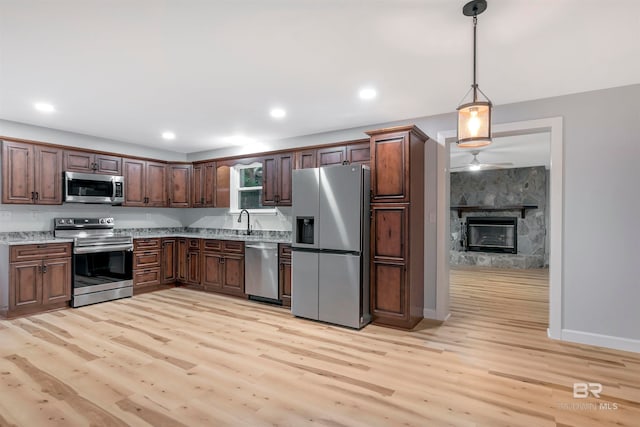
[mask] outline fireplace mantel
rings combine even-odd
[[[494,211],[521,211],[521,218],[525,218],[526,211],[532,209],[537,209],[539,205],[526,205],[521,205],[497,206],[462,205],[450,206],[451,210],[457,211],[458,218],[462,218],[462,214],[465,212]]]

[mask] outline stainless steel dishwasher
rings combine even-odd
[[[278,247],[277,243],[258,242],[245,242],[245,292],[250,298],[258,300],[265,299],[272,300],[272,302],[279,300],[278,295]]]

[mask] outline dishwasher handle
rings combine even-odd
[[[270,249],[274,250],[277,249],[277,243],[268,243],[264,242],[266,243],[246,244],[245,242],[245,248],[260,249]]]

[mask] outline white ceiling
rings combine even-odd
[[[502,168],[509,168],[539,166],[543,166],[549,169],[551,153],[550,152],[550,133],[540,133],[493,138],[492,143],[486,147],[478,149],[479,153],[477,157],[480,164],[511,163],[511,165],[501,165]],[[460,148],[455,144],[448,144],[450,147],[450,169],[454,168],[467,167],[473,159],[472,149],[466,148]],[[451,170],[454,172],[460,172],[465,170]]]
[[[264,141],[453,111],[471,83],[471,20],[460,12],[466,0],[182,0],[0,0],[0,118],[184,152],[200,151],[226,146],[222,138],[236,134]],[[640,82],[640,21],[636,0],[488,0],[488,10],[479,17],[479,84],[496,105]],[[372,85],[380,92],[376,100],[365,102],[356,97],[360,87]],[[58,111],[47,115],[33,110],[34,101],[51,101]],[[279,105],[289,112],[284,121],[270,119],[269,109]],[[167,129],[178,134],[174,142],[163,141],[159,135]]]

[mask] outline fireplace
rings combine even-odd
[[[517,217],[467,217],[466,230],[466,250],[471,251],[509,253],[517,254]]]

